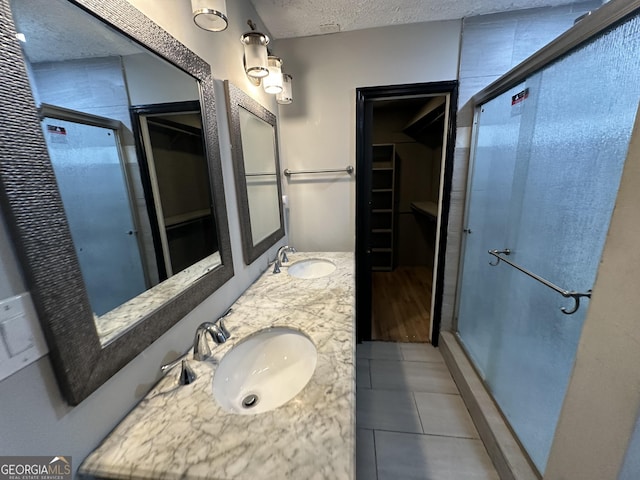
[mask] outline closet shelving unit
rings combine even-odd
[[[392,271],[395,267],[395,244],[394,233],[396,221],[397,183],[399,162],[396,154],[394,144],[373,144],[371,207],[371,229],[370,236],[371,240],[372,266],[372,271]]]

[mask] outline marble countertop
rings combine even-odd
[[[237,301],[224,323],[232,336],[227,342],[212,349],[214,358],[204,362],[189,361],[198,379],[186,387],[177,385],[178,366],[162,379],[80,466],[80,478],[143,479],[205,479],[209,480],[246,479],[327,479],[355,479],[355,385],[354,258],[352,253],[291,253],[289,266],[303,259],[320,258],[331,260],[338,268],[330,275],[316,279],[299,279],[288,275],[286,268],[274,275],[269,268]],[[218,360],[243,338],[257,331],[274,326],[286,326],[298,329],[310,337],[316,346],[318,354],[317,366],[309,383],[295,398],[277,409],[254,415],[237,415],[223,410],[212,396],[212,381]]]

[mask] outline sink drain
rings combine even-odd
[[[253,394],[248,394],[250,395],[245,396],[242,401],[242,407],[246,409],[252,408],[256,406],[259,402],[259,398],[257,395]]]

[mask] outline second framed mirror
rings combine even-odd
[[[236,185],[238,199],[244,258],[246,264],[250,264],[285,235],[283,209],[281,200],[282,196],[277,140],[276,116],[230,82],[225,81],[225,91],[227,99]]]

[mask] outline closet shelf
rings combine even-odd
[[[371,226],[371,262],[373,271],[392,271],[395,265],[395,234],[394,230],[397,220],[396,204],[397,196],[398,169],[399,165],[398,159],[394,144],[378,144],[373,146],[373,151],[371,197],[372,205],[370,212]]]
[[[411,203],[411,208],[413,211],[430,219],[433,220],[437,219],[438,213],[438,207],[437,203],[429,201],[417,201]]]

